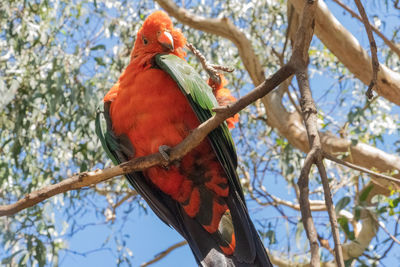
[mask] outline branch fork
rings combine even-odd
[[[185,44],[199,60],[201,62],[203,69],[207,72],[209,76],[215,83],[220,84],[221,82],[219,71],[229,72],[230,73],[234,71],[234,69],[229,67],[219,65],[211,64],[207,61],[204,55],[197,49],[196,49],[194,45],[190,43]]]

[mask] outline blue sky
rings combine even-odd
[[[135,209],[129,214],[123,214],[122,208],[118,213],[116,221],[112,229],[108,225],[102,224],[105,219],[94,214],[86,214],[79,219],[80,224],[90,223],[101,224],[86,228],[67,240],[70,251],[62,252],[60,259],[60,266],[112,266],[116,265],[116,256],[113,251],[116,251],[117,246],[113,241],[106,244],[105,248],[101,248],[104,241],[116,235],[125,234],[129,234],[124,239],[126,242],[125,246],[129,248],[133,254],[131,258],[133,266],[137,266],[144,262],[151,260],[156,254],[162,251],[171,245],[183,240],[175,231],[163,224],[150,210],[147,216],[143,211]],[[368,42],[367,37],[361,23],[346,14],[335,4],[329,1],[327,3],[330,9],[336,16],[356,37],[365,47]],[[184,246],[175,250],[162,260],[151,266],[196,266],[194,259],[188,246]],[[289,194],[287,190],[286,184],[271,176],[268,190],[281,198],[292,200],[296,196]],[[251,202],[249,207],[253,216],[257,218],[280,216],[273,207],[267,207],[260,210]],[[335,82],[332,80],[328,80],[323,76],[319,76],[314,78],[311,84],[312,88],[325,88],[328,82]],[[386,258],[384,262],[387,265],[398,263],[395,256],[396,252],[392,252],[392,255]],[[390,17],[386,26],[384,32],[390,33],[395,24],[390,22]],[[317,98],[323,93],[322,89],[313,91],[314,97]],[[57,213],[57,220],[61,222],[66,219],[61,213]],[[388,145],[380,147],[388,152],[391,148]],[[316,213],[317,216],[327,217],[326,213]],[[389,143],[396,141],[394,136],[389,138]],[[296,215],[297,213],[287,210],[288,214]],[[378,45],[381,43],[380,38],[376,38]],[[394,112],[400,112],[399,107],[396,107]],[[80,199],[83,205],[85,205],[85,199]],[[284,236],[286,234],[282,232],[277,234]],[[123,231],[119,231],[122,227]],[[85,256],[79,254],[86,254]]]

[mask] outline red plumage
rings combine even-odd
[[[181,32],[173,29],[171,21],[167,18],[163,12],[155,12],[147,19],[139,32],[131,57],[131,62],[118,81],[104,98],[105,101],[112,101],[110,112],[114,132],[118,135],[124,134],[128,136],[135,149],[135,157],[142,157],[159,151],[159,147],[165,145],[172,147],[178,144],[189,134],[191,130],[199,126],[199,121],[188,102],[173,79],[163,71],[155,68],[151,68],[151,59],[158,53],[165,52],[165,48],[157,42],[156,34],[166,29],[172,33],[175,48],[172,53],[183,58],[185,54],[182,49],[186,42]],[[229,189],[226,178],[208,140],[204,140],[200,145],[183,158],[180,167],[172,166],[167,169],[158,166],[147,169],[144,173],[159,189],[180,203],[187,214],[191,217],[196,217],[200,209],[201,201],[199,194],[199,189],[188,176],[197,174],[194,166],[199,166],[202,170],[206,170],[202,181],[197,181],[209,190],[214,198],[211,224],[203,226],[208,232],[213,233],[217,231],[222,215],[229,210],[221,197],[227,197]],[[234,250],[234,243],[229,249],[225,248],[226,253],[232,254]],[[142,43],[145,37],[148,44]],[[227,187],[221,188],[222,183]]]

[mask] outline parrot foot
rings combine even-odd
[[[178,160],[171,161],[171,159],[169,155],[171,149],[172,148],[166,145],[163,145],[159,147],[159,152],[162,156],[165,161],[162,163],[161,164],[161,165],[164,169],[169,170],[169,166],[173,165],[174,166],[178,168],[180,167],[180,162],[179,158]]]
[[[166,145],[161,145],[159,148],[159,152],[162,156],[163,158],[166,162],[166,164],[163,164],[163,167],[167,169],[168,169],[168,166],[170,162],[169,150],[170,152],[171,147],[170,147]]]

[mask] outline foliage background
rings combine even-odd
[[[58,182],[74,173],[90,169],[110,166],[111,162],[107,159],[94,133],[94,118],[96,108],[106,91],[111,87],[127,64],[137,31],[145,17],[159,7],[153,1],[38,1],[2,1],[0,5],[0,127],[0,204],[11,203],[29,192],[49,184]],[[124,179],[114,179],[95,187],[65,193],[10,217],[0,217],[0,244],[0,259],[3,265],[55,265],[70,266],[74,264],[108,266],[116,264],[137,266],[181,238],[161,224],[138,196],[132,193]],[[240,125],[232,132],[238,148],[240,163],[239,171],[249,200],[249,207],[267,247],[280,257],[300,262],[306,261],[308,247],[300,219],[300,213],[283,205],[271,206],[273,200],[269,194],[295,202],[296,196],[293,186],[299,175],[304,155],[275,130],[266,125],[264,108],[259,104],[247,108],[241,112]],[[366,86],[356,79],[318,39],[314,38],[310,51],[311,62],[310,67],[311,86],[319,112],[320,128],[351,140],[370,144],[392,154],[400,155],[399,128],[399,107],[380,97],[369,103],[364,94]],[[288,21],[286,1],[273,0],[255,1],[181,1],[177,4],[207,17],[227,17],[243,30],[251,41],[267,75],[276,71],[281,63],[277,54],[284,46]],[[237,70],[227,77],[230,82],[229,88],[239,97],[253,88],[250,78],[244,69],[236,48],[228,40],[192,29],[177,23],[188,39],[214,63],[232,66]],[[334,199],[338,209],[354,212],[359,204],[357,198],[370,177],[326,161],[333,187]],[[353,261],[355,265],[389,264],[400,260],[399,245],[395,245],[385,232],[380,229],[365,253]],[[393,9],[394,1],[372,1],[365,5],[370,19],[390,39],[399,44],[399,9]],[[381,198],[373,214],[396,236],[399,211],[399,195],[394,191],[392,196]],[[369,46],[363,25],[346,14],[330,1],[326,1],[331,10],[364,46]],[[400,66],[399,58],[377,39],[380,62],[398,73]],[[188,248],[182,248],[158,265],[168,266],[179,259],[182,267],[195,264]],[[297,105],[297,83],[293,80],[288,93],[282,92],[282,100],[288,110],[295,111]],[[330,239],[329,221],[326,212],[315,212],[314,216],[319,234]],[[314,175],[311,181],[312,200],[323,200],[319,177]],[[340,234],[343,242],[351,237],[352,226],[344,220]],[[321,249],[323,260],[333,260],[329,251]],[[197,61],[189,54],[187,59],[201,71]],[[288,47],[283,56],[286,61],[291,52]],[[355,10],[351,0],[345,2]]]

